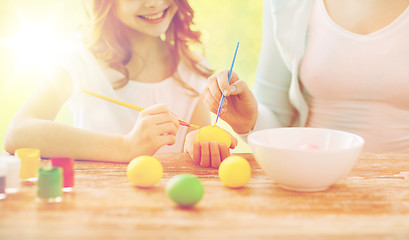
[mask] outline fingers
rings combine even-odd
[[[218,168],[223,160],[230,155],[229,149],[226,145],[222,144],[220,145],[216,142],[204,142],[202,143],[196,143],[194,147],[193,154],[193,161],[195,164],[199,164],[203,167],[207,167]]]
[[[204,92],[204,101],[208,108],[213,112],[217,112],[217,110],[222,94],[221,90],[220,90],[218,82],[217,75],[212,75],[207,81],[207,87]]]
[[[230,81],[229,83],[228,75],[229,71],[227,70],[223,70],[225,71],[222,71],[216,75],[218,86],[220,90],[223,94],[226,97],[230,95],[232,90],[231,88],[231,84],[232,84],[239,80],[239,78],[237,74],[233,71],[230,77]]]
[[[166,104],[165,104],[159,103],[161,104],[156,104],[149,107],[140,112],[140,115],[143,116],[153,115],[157,114],[170,112],[170,111]]]
[[[211,167],[216,168],[218,168],[221,162],[220,152],[219,150],[219,146],[217,142],[211,142],[210,145],[211,164]]]
[[[210,153],[209,142],[202,142],[204,143],[200,143],[201,154],[201,158],[200,165],[203,167],[209,167],[210,165]]]
[[[173,123],[167,122],[169,123],[165,123],[157,125],[156,125],[154,129],[151,130],[151,133],[154,135],[167,135],[165,134],[172,135],[176,135],[178,130],[178,126],[177,126]]]
[[[236,72],[233,71],[231,76],[230,79],[230,85],[236,82],[236,81],[240,80],[240,79]]]
[[[171,121],[175,123],[175,125],[179,125],[179,122],[177,117],[174,113],[170,111],[166,104],[157,104],[152,106],[141,111],[140,116],[144,118],[150,118],[149,120],[153,122],[155,124],[159,124]]]
[[[184,152],[186,152],[190,155],[193,162],[193,164],[199,165],[200,163],[201,150],[200,149],[200,143],[196,142],[195,141],[196,136],[199,131],[200,130],[194,130],[196,131],[189,132],[186,136],[184,146]]]
[[[214,113],[218,113],[217,112],[222,94],[227,97],[234,95],[239,95],[246,92],[246,97],[249,98],[251,97],[251,92],[246,83],[242,80],[240,80],[238,75],[233,71],[230,80],[230,84],[228,81],[228,69],[220,72],[209,77],[207,81],[207,87],[203,94],[203,99],[204,103],[209,110]],[[226,98],[224,102],[223,107],[227,105],[228,98]]]
[[[243,100],[254,98],[254,96],[250,89],[248,87],[245,81],[241,80],[239,80],[237,81],[231,85],[231,90],[229,93],[229,95],[239,95],[240,93],[240,98],[244,98]]]
[[[209,89],[210,88],[206,88],[203,93],[203,102],[205,106],[210,110],[208,111],[214,112],[212,113],[216,114],[218,110],[219,103],[211,93]]]
[[[207,88],[212,97],[218,102],[220,99],[222,94],[226,96],[230,95],[232,90],[231,88],[231,84],[236,83],[234,82],[239,81],[239,79],[238,75],[234,72],[232,72],[232,74],[230,78],[230,82],[229,84],[228,74],[229,70],[224,70],[220,72],[209,77],[207,81]]]
[[[234,149],[237,145],[238,143],[238,139],[235,137],[229,132],[227,132],[230,136],[231,140],[231,144],[228,148]]]
[[[226,145],[222,144],[220,146],[220,155],[221,161],[222,161],[229,156],[230,156],[230,152],[228,147]]]
[[[150,124],[159,125],[168,123],[172,123],[174,126],[178,128],[179,124],[179,120],[177,119],[173,113],[169,112],[163,112],[165,113],[160,113],[149,115],[144,117]]]
[[[167,134],[176,135],[177,131],[179,127],[179,121],[174,113],[171,112],[165,104],[158,104],[141,111],[140,117],[142,122],[142,128],[146,129],[150,129],[151,133],[155,135],[162,135]]]
[[[196,142],[195,144],[194,142],[193,149],[193,154],[192,159],[194,164],[199,165],[201,162],[201,144]]]
[[[171,145],[175,144],[176,140],[176,136],[171,134],[164,134],[166,135],[161,135],[156,138],[155,140],[155,144],[160,147],[161,146],[167,145]]]
[[[195,130],[188,133],[187,134],[185,138],[184,145],[184,152],[188,152],[192,157],[194,145],[196,136],[199,131],[200,130]]]

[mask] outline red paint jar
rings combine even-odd
[[[58,167],[62,168],[63,172],[63,192],[71,192],[74,185],[74,160],[70,158],[60,157],[58,158],[51,158],[51,163],[53,167]]]

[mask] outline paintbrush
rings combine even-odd
[[[214,125],[215,127],[216,125],[216,124],[220,115],[221,110],[225,99],[225,97],[222,93],[222,97],[221,97],[217,113],[216,118]],[[230,79],[231,77],[232,71],[234,64],[237,52],[239,45],[239,41],[236,46],[236,47],[232,63],[230,69],[230,70],[228,74],[228,83],[230,83]]]
[[[86,90],[82,90],[82,92],[95,97],[105,100],[109,102],[117,104],[134,110],[141,111],[145,109],[146,108],[141,107],[125,102],[112,98],[95,93]],[[188,127],[199,128],[199,126],[192,124],[186,122],[181,120],[178,120],[180,125],[186,126]]]

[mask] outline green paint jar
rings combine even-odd
[[[63,184],[62,173],[62,169],[58,167],[52,167],[50,168],[41,168],[38,170],[37,193],[38,198],[40,201],[49,202],[47,203],[62,202],[62,192]]]

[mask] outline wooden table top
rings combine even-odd
[[[44,204],[36,201],[36,186],[23,185],[19,193],[8,195],[6,199],[0,201],[0,239],[168,239],[361,239],[409,239],[409,154],[379,154],[363,153],[349,174],[326,191],[310,193],[293,192],[280,188],[275,182],[268,178],[255,162],[252,154],[238,154],[249,160],[252,167],[252,176],[247,186],[240,189],[227,189],[219,179],[217,170],[192,165],[187,154],[156,154],[156,156],[164,165],[164,175],[158,186],[148,189],[132,187],[126,176],[126,164],[79,161],[75,162],[75,184],[73,192],[64,194],[63,202],[55,204]],[[181,173],[192,173],[198,175],[205,188],[205,196],[193,209],[182,209],[175,206],[165,194],[166,184],[170,178]]]

